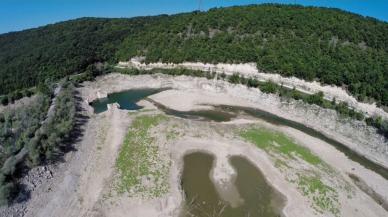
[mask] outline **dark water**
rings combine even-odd
[[[140,106],[136,105],[137,102],[143,99],[148,96],[155,94],[162,91],[167,89],[131,89],[133,90],[129,90],[115,93],[109,94],[107,98],[98,99],[92,102],[91,105],[94,109],[94,113],[99,113],[103,112],[107,110],[107,106],[108,104],[117,103],[120,105],[120,109],[131,110],[137,110],[143,108]]]
[[[151,99],[146,99],[152,103],[166,114],[171,115],[178,117],[194,120],[202,120],[209,121],[222,122],[229,121],[237,116],[235,113],[231,112],[224,111],[223,109],[205,110],[193,111],[179,111],[172,109],[169,108]]]
[[[215,187],[209,176],[214,160],[213,156],[200,152],[189,154],[184,157],[184,167],[182,177],[182,187],[185,193],[186,206],[181,214],[182,217],[201,217],[205,216],[240,217],[272,217],[281,216],[277,213],[282,209],[284,202],[281,196],[270,187],[266,182],[262,173],[246,159],[237,156],[230,159],[230,162],[237,172],[237,178],[235,184],[238,191],[241,197],[244,201],[241,205],[233,208],[219,197]]]

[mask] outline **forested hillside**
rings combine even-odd
[[[162,23],[150,26],[126,39],[118,54],[120,59],[124,60],[129,56],[142,55],[147,57],[147,61],[151,62],[160,60],[170,62],[192,61],[213,62],[257,62],[259,69],[271,72],[277,72],[287,76],[295,76],[309,80],[318,79],[326,84],[346,85],[351,93],[363,100],[370,96],[388,106],[388,24],[337,10],[327,9],[272,5],[237,7],[211,10],[206,13],[183,14],[174,16]]]
[[[148,23],[152,23],[153,18],[114,19],[92,18],[81,18],[83,19],[72,20],[34,29],[0,35],[0,95],[9,93],[16,90],[34,86],[48,79],[56,79],[65,77],[67,75],[83,72],[90,64],[101,61],[108,61],[115,62],[115,53],[124,38],[131,34],[131,32],[140,30]]]
[[[328,84],[334,84],[346,87],[354,95],[363,100],[374,100],[384,105],[388,105],[388,24],[383,22],[334,9],[278,5],[254,5],[248,6],[213,9],[207,12],[194,12],[169,16],[145,17],[126,19],[103,19],[87,18],[64,22],[35,29],[0,35],[0,95],[35,85],[46,79],[55,79],[71,74],[82,72],[92,63],[100,61],[109,61],[126,60],[131,57],[139,55],[147,56],[146,61],[160,61],[172,62],[191,61],[216,62],[256,62],[261,70],[280,73],[287,76],[295,76],[309,80],[319,80]]]

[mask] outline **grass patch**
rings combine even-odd
[[[340,214],[338,198],[338,192],[333,188],[325,184],[320,178],[321,177],[317,174],[324,173],[329,177],[331,177],[335,174],[331,167],[330,167],[308,149],[295,143],[293,140],[282,133],[263,128],[256,127],[243,130],[239,132],[239,135],[246,140],[267,152],[270,156],[274,157],[274,166],[284,172],[286,180],[296,185],[300,192],[311,200],[311,205],[313,209],[320,213],[329,212],[337,216]],[[300,159],[313,166],[308,169],[296,166],[290,162],[299,160]],[[345,182],[345,187],[347,186]]]
[[[173,140],[177,138],[178,138],[179,134],[180,133],[176,130],[174,129],[172,129],[168,131],[166,135],[167,140]]]
[[[126,136],[116,161],[116,166],[119,172],[120,179],[117,185],[117,192],[122,193],[127,192],[131,195],[140,195],[148,197],[156,197],[160,196],[168,191],[168,184],[167,179],[169,167],[169,163],[160,158],[160,154],[158,148],[154,143],[155,138],[153,138],[150,134],[149,130],[156,126],[162,121],[166,119],[166,117],[162,115],[142,115],[135,118]]]
[[[326,210],[332,213],[336,216],[338,216],[340,212],[339,208],[338,199],[338,193],[334,189],[327,185],[322,182],[319,177],[313,176],[299,175],[298,182],[298,187],[302,192],[306,196],[310,197],[313,202],[315,210],[322,212]]]
[[[283,154],[291,158],[295,159],[295,155],[307,162],[313,165],[317,165],[322,163],[321,159],[313,154],[312,154],[310,150],[295,143],[290,138],[283,134],[279,132],[270,131],[270,130],[262,128],[251,128],[249,129],[243,130],[240,134],[241,137],[254,144],[258,147],[267,151],[275,151]]]

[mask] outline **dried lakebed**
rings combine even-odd
[[[249,96],[250,91],[239,86],[229,86],[223,83],[188,77],[154,76],[127,76],[112,74],[100,77],[94,82],[86,82],[78,89],[83,100],[83,113],[90,118],[84,128],[83,137],[75,146],[78,150],[66,156],[66,161],[53,171],[53,177],[48,184],[42,184],[32,193],[22,216],[178,216],[185,214],[186,206],[191,201],[189,195],[185,193],[185,170],[190,164],[185,163],[185,157],[198,152],[205,153],[213,158],[212,166],[205,169],[204,176],[208,173],[207,184],[213,185],[216,200],[226,207],[219,216],[227,216],[228,209],[232,211],[244,207],[243,211],[249,210],[259,200],[261,211],[283,216],[384,216],[388,214],[381,202],[387,201],[388,181],[375,172],[350,158],[327,142],[300,129],[273,123],[243,112],[223,111],[229,115],[214,118],[212,112],[220,111],[217,105],[239,106],[257,109],[265,107],[265,112],[269,110],[278,116],[279,109],[264,97],[275,97],[257,92]],[[113,105],[105,112],[95,113],[89,103],[104,95],[98,93],[113,93],[131,89],[159,89],[170,88],[148,97],[156,103],[141,100],[136,103],[143,109],[129,111]],[[243,97],[257,95],[264,101],[250,101]],[[239,156],[243,159],[237,167],[233,156]],[[179,116],[165,111],[167,108],[179,112]],[[244,172],[249,171],[248,178],[240,179]],[[287,107],[283,107],[285,114],[289,114]],[[237,91],[241,97],[236,97]],[[260,184],[261,190],[256,189]],[[157,103],[166,108],[161,108]]]
[[[167,114],[183,118],[187,118],[195,120],[228,121],[236,117],[238,113],[243,113],[258,118],[262,119],[273,124],[291,127],[299,130],[314,137],[316,137],[332,145],[351,159],[359,163],[365,167],[372,170],[387,179],[388,179],[388,170],[387,168],[376,163],[353,151],[336,140],[332,139],[317,131],[294,121],[291,121],[261,110],[244,107],[219,105],[214,107],[214,109],[210,110],[186,111],[180,111],[169,108],[151,99],[147,99],[161,110]],[[139,101],[146,98],[146,97],[165,90],[167,89],[139,89],[135,90],[129,90],[110,94],[105,98],[99,99],[91,102],[91,105],[94,109],[95,113],[99,113],[107,110],[108,104],[117,103],[120,105],[120,109],[131,110],[136,110],[142,108],[136,104]]]
[[[219,106],[214,110],[190,111],[177,111],[166,107],[152,100],[149,100],[160,109],[167,114],[176,116],[182,118],[188,118],[192,120],[230,121],[232,118],[236,118],[237,114],[243,112],[252,116],[262,118],[271,123],[278,125],[282,125],[283,123],[281,118],[269,115],[264,112],[260,113],[260,110],[249,110],[249,108],[244,108]],[[317,177],[301,176],[297,182],[301,185],[307,185],[306,189],[303,190],[306,195],[317,192],[320,194],[325,195],[334,192],[331,187],[327,186],[321,181],[319,176]],[[338,196],[332,195],[334,199],[329,197],[318,199],[315,198],[315,209],[321,212],[326,209],[331,211],[333,214],[340,213],[339,208],[334,206]],[[286,150],[291,147],[291,152],[299,153],[302,156],[306,157],[306,162],[313,164],[322,164],[318,157],[305,156],[310,152],[299,148],[294,144],[286,148]],[[222,216],[228,216],[228,206],[221,200],[217,202],[215,207],[203,206],[200,210],[205,210],[215,212],[226,212]],[[279,168],[288,164],[278,158],[275,163]],[[194,202],[193,197],[186,194],[186,203],[189,201]],[[305,128],[298,127],[296,128],[303,131],[306,129],[307,133],[311,135],[311,129]],[[350,192],[350,185],[345,184],[340,188],[348,189]],[[290,124],[286,121],[286,126],[292,126],[296,124]],[[202,201],[206,204],[211,204],[211,202]],[[183,172],[183,180],[185,180],[185,172]],[[246,206],[243,210],[249,210]],[[261,208],[267,210],[272,210],[267,208]],[[345,154],[349,156],[349,152]],[[207,193],[212,192],[206,190]],[[214,202],[214,198],[210,197]],[[319,138],[319,136],[313,135],[314,136]],[[186,169],[186,162],[184,166]],[[192,216],[198,216],[198,212],[197,215]],[[275,143],[276,139],[274,139]],[[207,207],[207,209],[203,208]]]

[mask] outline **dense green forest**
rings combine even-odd
[[[328,84],[344,86],[354,95],[362,100],[374,100],[383,105],[388,105],[388,24],[372,18],[368,18],[335,9],[270,4],[212,9],[206,12],[196,12],[173,15],[166,15],[125,19],[111,19],[85,18],[63,22],[34,29],[0,35],[0,95],[6,94],[34,86],[46,80],[52,80],[85,71],[90,64],[97,62],[115,62],[139,55],[146,56],[146,61],[180,62],[185,61],[222,62],[256,62],[259,69],[269,72],[277,72],[287,76],[295,76],[309,80],[318,80]]]
[[[91,18],[80,19],[63,22],[34,29],[0,35],[0,77],[0,95],[11,93],[15,96],[15,91],[35,86],[47,80],[56,80],[71,74],[75,74],[85,71],[87,67],[93,63],[106,61],[115,62],[115,53],[124,38],[151,22],[154,18],[113,19]]]
[[[155,61],[176,62],[186,61],[219,62],[256,62],[259,69],[269,72],[277,72],[286,76],[294,76],[310,80],[316,79],[328,84],[333,84],[347,87],[350,92],[362,100],[373,98],[384,105],[388,105],[388,24],[337,10],[328,9],[273,5],[237,7],[221,9],[215,9],[205,13],[192,13],[172,16],[157,25],[152,25],[126,38],[118,53],[118,57],[122,60],[138,55],[147,57],[146,61],[151,62]]]

